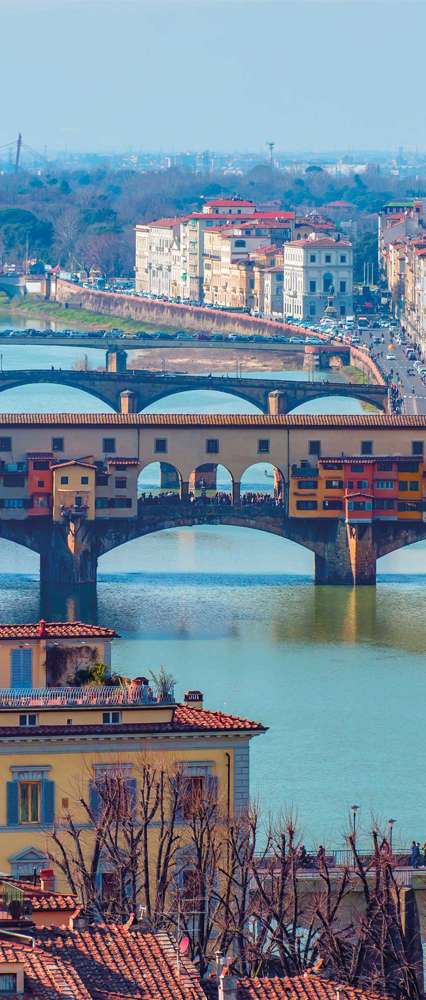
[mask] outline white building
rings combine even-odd
[[[352,244],[346,240],[312,234],[306,239],[292,241],[284,245],[284,317],[306,320],[316,323],[320,320],[331,296],[338,315],[342,317],[353,313],[353,257]]]
[[[179,233],[182,217],[178,218],[166,218],[145,224],[140,224],[135,227],[136,235],[136,250],[135,287],[137,292],[144,292],[150,295],[172,297],[172,268],[176,252],[176,248],[179,244]]]

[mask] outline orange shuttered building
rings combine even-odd
[[[376,520],[425,520],[426,482],[423,457],[373,456],[364,455],[339,457],[318,457],[316,465],[311,461],[292,467],[289,496],[289,513],[291,517],[326,518],[343,518],[349,523],[361,523]]]

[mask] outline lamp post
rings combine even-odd
[[[395,824],[396,820],[392,818],[391,817],[388,821],[389,829],[389,844],[391,853],[392,853],[393,837],[393,825]]]
[[[359,808],[359,805],[351,805],[351,809],[353,817],[353,837],[355,841],[356,839],[356,830],[357,812]]]

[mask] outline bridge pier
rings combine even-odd
[[[376,585],[376,548],[373,538],[373,528],[371,524],[360,524],[348,525],[338,519],[335,529],[335,535],[322,543],[320,549],[315,551],[315,584],[360,586],[361,585]]]
[[[77,585],[86,584],[96,585],[97,580],[97,567],[98,555],[95,536],[91,524],[82,517],[75,516],[71,518],[65,524],[52,524],[51,530],[40,549],[40,582],[41,590],[45,592],[49,590],[67,588]]]

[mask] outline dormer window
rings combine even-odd
[[[102,718],[103,724],[110,725],[115,724],[119,724],[121,721],[121,711],[107,711],[103,712],[103,716]]]

